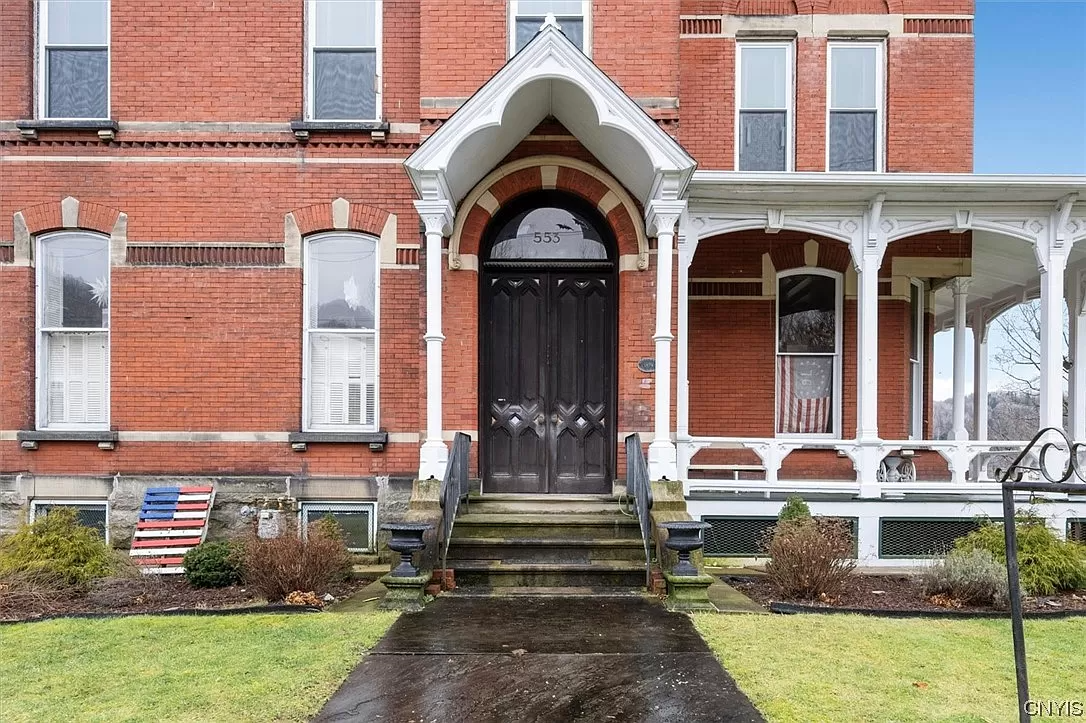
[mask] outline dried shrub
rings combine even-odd
[[[955,549],[924,571],[921,580],[922,590],[928,598],[948,599],[967,605],[1005,607],[1008,602],[1008,589],[1005,567],[987,549]]]
[[[848,526],[840,520],[832,519],[803,518],[778,523],[767,546],[767,552],[770,558],[766,565],[767,576],[785,599],[805,599],[833,597],[839,594],[845,582],[854,570],[856,563],[852,558],[852,540]]]
[[[1025,591],[1033,595],[1051,595],[1061,591],[1070,591],[1086,588],[1086,546],[1070,541],[1061,540],[1046,524],[1043,517],[1032,511],[1021,511],[1016,516],[1016,526],[1020,580]],[[1006,548],[1003,524],[991,522],[955,542],[955,548],[962,550],[978,549],[987,551],[1002,565],[1006,565]]]
[[[82,588],[70,584],[62,577],[53,572],[38,570],[8,572],[0,575],[0,618],[17,618],[48,614],[62,608],[64,603],[81,594]]]
[[[313,607],[322,608],[324,604],[322,599],[312,592],[294,591],[285,596],[284,601],[287,605]]]
[[[184,559],[185,577],[192,586],[202,588],[219,588],[238,584],[241,580],[241,572],[242,560],[240,546],[232,542],[205,542],[186,552]]]
[[[241,551],[243,578],[246,585],[270,601],[277,601],[296,591],[324,591],[330,584],[347,578],[353,561],[342,536],[332,526],[318,522],[310,525],[305,536],[299,536],[297,524],[292,517],[285,517],[282,534],[277,538],[262,539],[254,534],[243,540]]]
[[[30,524],[24,524],[13,534],[0,541],[0,576],[16,573],[29,573],[32,578],[39,573],[47,577],[59,580],[69,585],[82,585],[94,579],[108,576],[115,568],[115,556],[97,530],[79,525],[75,510],[59,506]]]

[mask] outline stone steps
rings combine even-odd
[[[454,569],[458,586],[517,587],[617,587],[630,588],[643,587],[645,583],[645,567],[643,563],[627,561],[595,561],[587,564],[567,563],[518,563],[499,560],[471,561],[464,560],[457,563]]]
[[[643,561],[645,556],[641,539],[570,539],[548,538],[491,538],[487,537],[459,538],[454,535],[448,553],[448,560],[503,560],[507,562],[564,562],[585,564],[598,560],[612,560]]]

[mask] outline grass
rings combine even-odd
[[[1010,623],[1004,620],[895,620],[850,616],[799,615],[795,616],[696,615],[693,622],[728,671],[766,717],[775,723],[823,721],[957,723],[1018,721]],[[1032,698],[1039,700],[1086,701],[1086,618],[1026,622],[1026,636]]]
[[[373,646],[397,617],[393,612],[255,615],[211,617],[133,617],[104,620],[60,620],[0,627],[0,720],[10,723],[21,721],[274,721],[304,720],[315,714],[369,647]]]

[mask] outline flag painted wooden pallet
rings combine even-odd
[[[179,574],[184,572],[183,559],[186,552],[200,544],[206,538],[208,521],[214,498],[214,486],[193,487],[166,487],[150,488],[146,491],[133,540],[130,554],[146,574]]]

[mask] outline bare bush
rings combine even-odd
[[[69,583],[63,576],[50,571],[37,570],[8,572],[0,575],[0,618],[10,618],[49,614],[61,608],[63,603],[81,594],[82,589]]]
[[[331,583],[345,579],[351,568],[351,558],[343,538],[336,527],[318,522],[309,525],[305,537],[301,536],[294,519],[287,516],[281,536],[264,540],[252,533],[242,544],[242,560],[243,578],[246,585],[269,601],[279,601],[294,591],[321,592]]]
[[[767,576],[785,599],[806,599],[834,597],[840,593],[845,582],[854,570],[856,563],[852,558],[853,543],[848,525],[837,519],[814,518],[786,521],[777,525],[767,546],[767,553],[771,559],[766,565]]]

